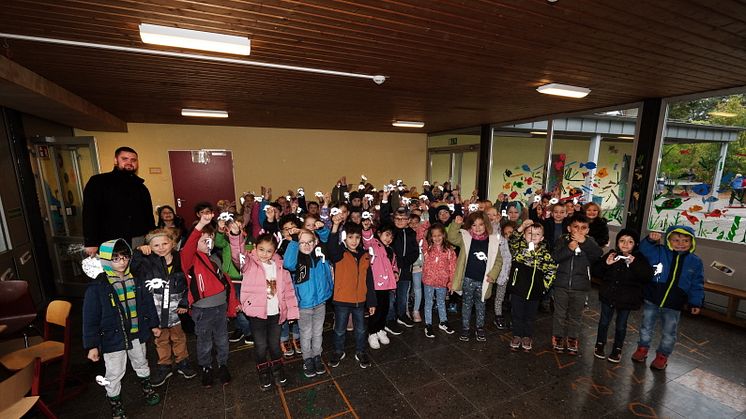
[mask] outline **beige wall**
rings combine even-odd
[[[140,158],[139,175],[144,178],[152,196],[154,205],[174,203],[168,156],[170,150],[227,149],[233,153],[236,194],[252,190],[259,191],[261,185],[271,186],[276,197],[302,185],[310,195],[316,190],[329,191],[340,176],[346,175],[349,183],[359,183],[361,173],[365,174],[371,182],[379,188],[390,179],[402,179],[410,185],[421,185],[426,175],[426,134],[320,130],[310,130],[186,125],[128,124],[128,133],[94,132],[76,130],[76,136],[92,135],[96,138],[101,171],[109,171],[113,165],[113,153],[117,147],[126,145],[136,149]],[[161,168],[161,174],[149,174],[150,168]]]

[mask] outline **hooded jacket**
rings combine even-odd
[[[472,240],[471,234],[467,231],[461,229],[461,224],[454,221],[446,228],[448,241],[461,249],[458,255],[456,268],[452,283],[452,289],[455,291],[461,291],[462,289],[468,256]],[[488,251],[485,274],[483,280],[482,297],[482,301],[486,300],[491,296],[492,288],[492,283],[496,281],[504,281],[508,280],[500,275],[502,268],[503,260],[499,250],[499,245],[503,238],[495,233],[488,236]],[[498,283],[498,285],[504,285],[506,282]],[[492,281],[487,279],[492,277]]]
[[[241,269],[243,276],[240,299],[242,310],[247,316],[267,319],[267,283],[265,270],[254,249],[249,253],[245,255],[245,262]],[[281,324],[287,320],[297,320],[299,316],[298,302],[289,272],[283,268],[282,258],[275,253],[272,259],[276,266],[276,293],[279,304],[279,316],[278,323]]]
[[[386,247],[376,238],[369,243],[369,252],[372,256],[371,261],[375,291],[392,290],[397,288],[397,282],[400,272],[398,267],[396,255],[391,247]]]
[[[537,301],[550,288],[555,277],[557,267],[550,253],[542,241],[533,251],[529,250],[529,246],[522,233],[514,231],[509,238],[510,251],[513,256],[508,282],[509,291],[526,300]]]
[[[307,255],[299,251],[299,243],[295,237],[288,244],[283,261],[283,267],[291,272],[299,309],[309,309],[326,302],[332,295],[334,281],[332,275],[331,266],[321,246],[317,246],[311,254]]]
[[[659,271],[643,289],[644,299],[663,308],[682,310],[687,304],[691,307],[702,307],[704,298],[704,269],[702,261],[695,253],[696,245],[694,230],[687,226],[676,225],[668,228],[664,237],[665,243],[661,244],[651,241],[648,236],[640,242],[640,249],[655,271]],[[673,232],[690,236],[692,244],[690,250],[681,252],[674,251],[669,242],[669,237]]]
[[[215,295],[221,292],[226,293],[227,311],[227,316],[232,317],[236,317],[236,309],[239,304],[236,299],[230,279],[222,270],[221,267],[214,264],[208,255],[202,252],[197,249],[198,242],[202,234],[195,226],[180,253],[181,258],[182,268],[186,276],[188,291],[188,300],[190,307],[195,302],[201,299]]]
[[[152,296],[161,328],[169,328],[181,323],[176,310],[180,308],[188,308],[186,276],[182,270],[180,256],[178,251],[172,251],[173,263],[169,274],[165,258],[152,253],[148,255],[144,255],[137,249],[133,254],[130,267],[135,278],[142,280]],[[164,295],[168,295],[168,300],[164,303]]]
[[[134,336],[130,336],[127,325],[128,319],[118,299],[116,291],[109,281],[109,277],[118,276],[111,267],[112,251],[116,243],[120,241],[126,244],[124,239],[116,239],[103,243],[100,247],[98,258],[88,258],[83,262],[96,265],[93,271],[84,267],[87,275],[94,279],[86,289],[83,305],[83,347],[87,349],[98,348],[103,353],[109,353],[132,349],[132,339],[137,339],[142,343],[147,342],[151,335],[151,329],[159,327],[158,317],[152,297],[145,287],[143,280],[134,276],[135,286],[135,305],[137,309],[138,331]]]
[[[569,249],[569,244],[572,240],[569,234],[565,234],[555,243],[555,247],[552,256],[557,264],[557,273],[555,281],[555,286],[572,290],[586,291],[591,288],[590,266],[596,262],[602,255],[602,250],[591,236],[587,236],[584,242],[579,244],[580,253],[577,253]]]
[[[599,291],[599,298],[603,303],[620,310],[638,310],[641,306],[643,299],[642,291],[644,284],[649,283],[653,275],[653,270],[649,262],[639,250],[639,237],[635,231],[624,229],[617,234],[617,240],[624,235],[634,238],[635,246],[631,253],[635,260],[628,265],[623,258],[609,265],[606,260],[611,253],[622,254],[618,248],[608,252],[592,266],[592,274],[602,280]]]
[[[105,241],[120,237],[130,244],[132,237],[145,235],[149,231],[155,228],[152,202],[150,194],[142,179],[133,173],[114,168],[111,172],[96,175],[91,177],[85,187],[83,194],[83,214],[82,212],[84,242],[85,246],[90,247],[97,246]]]
[[[335,304],[354,307],[375,307],[377,303],[375,293],[370,254],[363,251],[362,245],[358,246],[357,251],[353,252],[346,248],[344,244],[340,244],[339,237],[339,232],[332,232],[328,244],[329,257],[334,266],[335,279],[334,283],[333,300]]]

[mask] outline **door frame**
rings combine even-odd
[[[462,159],[464,152],[477,152],[477,164],[475,176],[475,185],[477,185],[479,174],[479,156],[480,148],[479,144],[472,144],[470,145],[453,146],[447,147],[431,148],[427,150],[427,177],[429,181],[434,181],[443,182],[443,180],[439,180],[431,179],[432,173],[432,154],[450,154],[450,159],[449,180],[451,180],[453,184],[461,184],[461,173],[459,173],[458,179],[454,179],[454,174],[457,159]],[[459,157],[455,157],[457,153]]]

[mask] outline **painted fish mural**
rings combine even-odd
[[[655,207],[657,212],[659,213],[663,210],[666,209],[668,210],[677,208],[682,204],[683,200],[680,198],[671,198],[673,199],[668,199],[662,202],[661,205],[656,205]]]
[[[695,216],[690,214],[685,210],[686,211],[682,211],[681,215],[683,215],[690,223],[694,225],[699,222],[699,219]]]
[[[706,195],[710,194],[711,188],[709,184],[702,183],[697,185],[692,186],[691,191],[699,195]]]
[[[580,168],[586,168],[590,170],[592,170],[596,168],[597,166],[595,162],[588,162],[586,163],[580,163]]]

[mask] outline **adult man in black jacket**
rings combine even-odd
[[[131,147],[120,147],[115,152],[114,167],[111,172],[96,175],[91,177],[84,190],[83,203],[83,230],[85,251],[90,255],[96,254],[99,244],[111,239],[122,238],[135,247],[141,245],[144,235],[155,227],[151,196],[142,178],[136,175],[138,167],[138,155]]]

